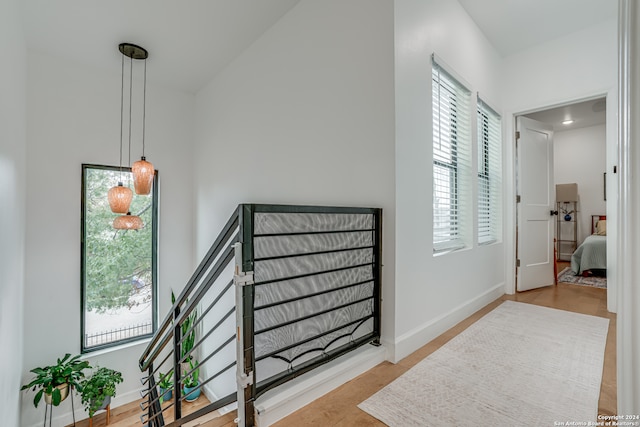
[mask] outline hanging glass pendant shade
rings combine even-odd
[[[142,220],[139,216],[133,215],[129,212],[127,212],[126,215],[119,216],[113,220],[113,229],[132,230],[138,230],[143,228],[144,224]]]
[[[140,160],[133,163],[132,168],[134,186],[136,194],[142,195],[146,195],[150,194],[151,189],[154,177],[154,168],[152,163],[148,162],[143,155]]]
[[[146,60],[148,56],[148,52],[144,49],[138,46],[130,45],[129,49],[131,57],[144,60],[144,74],[143,97],[143,110],[142,133],[142,153],[141,160],[134,162],[131,168],[134,179],[134,186],[136,194],[142,195],[146,195],[150,194],[154,176],[154,168],[153,164],[147,161],[145,155],[146,114]],[[128,55],[126,48],[120,47],[123,54]]]
[[[108,199],[111,210],[114,213],[124,214],[128,212],[133,197],[133,193],[131,189],[127,187],[124,187],[122,182],[119,182],[117,186],[111,188],[108,192]]]

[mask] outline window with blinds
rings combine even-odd
[[[489,244],[499,240],[501,223],[501,187],[502,183],[501,162],[501,117],[478,97],[477,121],[478,137],[478,231],[478,244]]]
[[[465,247],[470,235],[469,229],[471,220],[469,215],[471,166],[470,157],[471,136],[470,103],[470,91],[444,69],[434,60],[432,69],[433,91],[432,95],[433,101],[433,241],[435,253],[457,249]]]

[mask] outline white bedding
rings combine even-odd
[[[607,265],[606,260],[606,236],[590,235],[585,240],[575,251],[571,258],[571,269],[576,274],[581,274],[585,271],[590,270],[605,270]]]

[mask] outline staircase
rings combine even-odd
[[[218,410],[223,413],[231,410],[230,405],[236,401],[239,426],[255,426],[255,404],[260,395],[367,343],[378,343],[380,335],[381,209],[366,208],[242,204],[235,210],[162,322],[139,360],[143,385],[142,424],[149,426],[181,426]],[[210,402],[192,411],[185,411],[186,403],[197,393],[203,393]],[[183,391],[183,385],[194,385],[194,390]]]

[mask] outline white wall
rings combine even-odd
[[[620,194],[618,218],[620,234],[618,244],[620,251],[618,277],[620,285],[619,300],[619,311],[616,324],[617,360],[617,414],[640,414],[640,371],[637,366],[640,355],[640,318],[638,310],[640,303],[640,288],[637,281],[640,274],[638,259],[640,258],[640,230],[637,220],[639,214],[640,188],[638,173],[640,166],[640,107],[640,24],[640,8],[636,0],[620,0],[619,29],[619,68],[620,72],[619,91],[620,100],[619,121],[619,163],[620,173],[619,184]]]
[[[19,422],[19,390],[21,383],[23,344],[24,247],[25,186],[26,98],[26,64],[25,45],[18,8],[18,0],[0,2],[0,55],[3,59],[0,63],[0,134],[0,413],[3,425],[17,426]]]
[[[303,0],[197,94],[195,176],[197,199],[197,255],[203,255],[236,205],[240,203],[270,203],[380,207],[384,209],[383,264],[383,336],[391,338],[394,328],[395,200],[393,66],[393,3],[383,0],[321,1]]]
[[[503,102],[506,127],[505,162],[507,222],[505,231],[507,292],[515,292],[515,193],[514,115],[579,100],[606,95],[607,109],[606,143],[607,187],[607,212],[609,220],[617,217],[617,176],[612,173],[613,167],[617,162],[617,22],[612,20],[537,46],[504,59]],[[616,221],[608,221],[608,243],[607,247],[608,271],[608,309],[615,312],[616,300]],[[611,7],[616,7],[615,2],[611,2]]]
[[[462,7],[456,2],[444,0],[397,0],[395,4],[396,86],[396,183],[397,219],[396,308],[395,353],[391,359],[399,360],[475,311],[504,293],[504,248],[502,243],[468,249],[434,257],[432,249],[432,151],[431,56],[433,52],[470,85],[473,93],[479,92],[488,101],[500,109],[501,64],[500,57]]]
[[[80,350],[80,224],[81,163],[118,165],[120,125],[120,74],[112,75],[65,60],[31,52],[28,57],[27,124],[27,202],[25,330],[25,343],[23,381],[31,378],[28,369],[52,363],[67,352],[77,354]],[[159,259],[160,314],[162,318],[170,305],[169,288],[181,290],[194,268],[192,245],[192,178],[191,169],[193,132],[194,96],[183,92],[160,88],[150,83],[147,90],[147,118],[146,155],[159,171],[160,190]],[[125,348],[87,356],[91,363],[110,367],[123,373],[126,382],[118,386],[118,399],[116,403],[139,398],[140,378],[137,362],[144,345],[139,344]],[[33,409],[32,394],[24,392],[22,401],[23,426],[41,424],[44,408]],[[66,401],[55,412],[59,423],[70,421],[70,404]],[[121,58],[114,44],[114,62]],[[141,148],[132,151],[138,157]]]
[[[606,169],[606,125],[599,125],[554,133],[554,175],[556,184],[577,183],[579,196],[578,212],[578,246],[591,232],[591,215],[599,215],[606,214],[606,203],[604,199],[604,185],[603,174]]]

